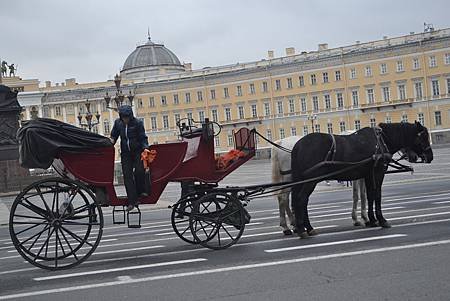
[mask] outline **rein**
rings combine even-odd
[[[272,145],[273,146],[279,149],[288,153],[292,153],[292,150],[287,148],[272,141],[268,139],[261,134],[255,129],[250,130],[252,131],[260,137],[265,141]]]

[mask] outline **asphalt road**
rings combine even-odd
[[[332,183],[331,187],[321,184],[310,200],[310,213],[313,226],[321,231],[319,236],[304,240],[283,236],[278,225],[278,209],[274,197],[254,200],[248,206],[252,219],[239,243],[226,250],[214,251],[187,244],[176,237],[170,227],[170,209],[144,209],[143,228],[137,230],[111,224],[110,210],[105,210],[105,226],[102,242],[92,256],[83,264],[70,270],[51,272],[38,269],[25,262],[16,252],[10,241],[7,227],[0,227],[0,299],[53,300],[253,300],[450,300],[450,149],[435,150],[435,159],[431,165],[415,165],[415,174],[388,175],[383,190],[383,205],[385,216],[394,226],[390,229],[354,227],[351,222],[351,189]],[[270,182],[270,167],[267,161],[253,161],[240,168],[227,179],[224,184],[253,184]],[[178,194],[178,185],[171,185],[164,197],[164,201],[172,201]],[[5,197],[1,200],[8,207],[13,197]]]

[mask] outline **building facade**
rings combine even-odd
[[[302,136],[312,132],[320,132],[337,134],[384,122],[421,122],[430,130],[434,143],[450,143],[450,52],[450,29],[443,29],[330,49],[324,44],[319,45],[319,50],[296,54],[293,48],[286,48],[286,56],[273,58],[270,51],[268,59],[247,63],[192,70],[189,64],[181,64],[178,58],[162,44],[156,44],[150,41],[138,47],[127,59],[121,72],[124,93],[135,92],[134,107],[137,117],[144,121],[150,143],[164,143],[177,139],[176,121],[181,118],[190,118],[200,121],[206,118],[219,122],[223,127],[221,134],[215,138],[217,152],[226,151],[233,147],[232,131],[241,127],[255,128],[270,140],[276,140],[293,135]],[[62,84],[54,85],[47,82],[45,87],[34,89],[23,88],[23,92],[19,93],[19,99],[25,107],[23,118],[28,119],[34,116],[55,118],[78,126],[77,114],[85,112],[84,104],[88,99],[93,111],[101,114],[100,123],[94,130],[108,136],[117,113],[106,108],[105,93],[115,94],[114,81],[79,84],[72,78]],[[269,146],[263,141],[259,141],[260,150]]]

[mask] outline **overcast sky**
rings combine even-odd
[[[351,44],[358,40],[362,42],[379,39],[384,35],[391,37],[406,34],[411,31],[422,32],[424,22],[433,23],[436,29],[450,27],[450,0],[373,0],[369,1],[361,0],[296,0],[255,0],[251,1],[239,0],[167,0],[161,1],[139,0],[76,0],[41,0],[37,1],[15,0],[0,0],[0,59],[18,65],[18,75],[24,78],[36,78],[43,82],[47,80],[61,82],[68,78],[74,77],[80,82],[104,81],[120,70],[127,56],[135,49],[136,45],[146,40],[148,26],[153,41],[161,41],[178,56],[181,62],[192,62],[194,69],[198,68],[258,60],[266,58],[268,49],[274,49],[276,57],[283,55],[286,47],[295,47],[297,52],[316,50],[319,43],[328,43],[330,48]]]

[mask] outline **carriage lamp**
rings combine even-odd
[[[86,128],[91,132],[93,128],[100,123],[100,113],[96,111],[95,116],[90,110],[90,108],[91,104],[90,104],[88,99],[87,99],[85,104],[86,108],[86,113],[84,114],[84,118],[87,122],[83,122],[83,116],[80,111],[77,117],[79,122],[79,126]],[[94,115],[96,120],[94,121],[93,119]]]
[[[311,121],[312,134],[313,132],[314,134],[314,121],[318,119],[318,116],[315,114],[311,114],[309,115],[308,115],[307,119]]]
[[[125,97],[127,98],[131,106],[133,106],[134,92],[133,93],[131,89],[126,97],[124,94],[123,93],[121,87],[121,76],[117,73],[114,78],[115,88],[116,86],[116,92],[114,97],[111,97],[107,91],[104,99],[107,105],[107,108],[110,109],[117,111],[119,107],[124,103]],[[115,104],[115,107],[113,107],[113,104]],[[113,100],[113,103],[110,101]]]

